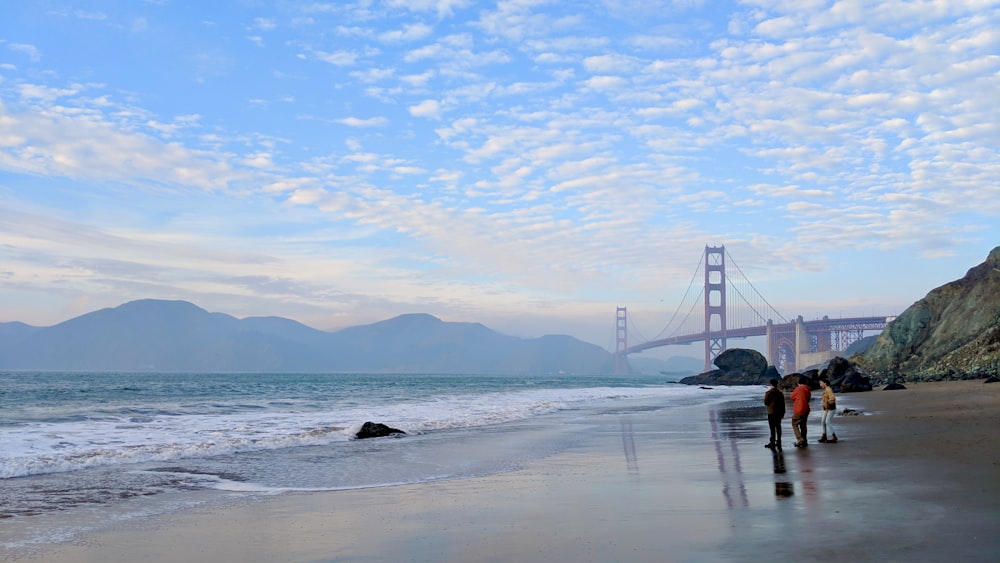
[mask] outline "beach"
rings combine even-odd
[[[209,509],[181,512],[90,534],[71,543],[40,546],[29,558],[37,562],[184,561],[418,561],[481,562],[524,561],[734,561],[794,559],[808,561],[985,561],[1000,558],[1000,449],[995,445],[994,430],[1000,426],[1000,385],[976,381],[909,383],[906,390],[840,394],[837,407],[862,411],[861,415],[836,417],[838,444],[819,444],[818,394],[814,394],[808,448],[793,449],[789,417],[785,419],[783,452],[765,450],[766,421],[746,405],[702,405],[689,409],[607,412],[589,422],[595,429],[572,447],[526,461],[518,469],[490,475],[399,486],[256,497]]]

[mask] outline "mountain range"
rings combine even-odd
[[[37,327],[19,322],[0,323],[0,369],[55,371],[259,372],[315,372],[537,374],[565,373],[586,374],[614,373],[614,355],[602,348],[562,334],[527,339],[501,334],[478,323],[445,322],[429,314],[406,314],[385,321],[329,332],[317,330],[292,320],[279,317],[253,317],[241,319],[222,313],[211,313],[189,302],[146,299],[88,313],[49,327]]]

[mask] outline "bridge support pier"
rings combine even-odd
[[[705,289],[704,299],[705,319],[705,335],[715,333],[719,336],[708,336],[705,341],[705,371],[711,370],[714,359],[727,349],[726,336],[726,291],[725,246],[715,247],[706,246],[704,259]],[[718,328],[714,328],[713,320],[717,320]]]
[[[615,361],[615,375],[623,375],[629,373],[629,368],[627,356],[628,343],[627,342],[627,312],[626,307],[618,306],[616,313],[616,338]]]

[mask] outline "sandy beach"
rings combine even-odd
[[[741,415],[741,411],[702,407],[685,414],[686,424],[666,425],[662,413],[607,414],[594,423],[598,431],[576,448],[526,464],[518,471],[468,479],[382,488],[273,496],[206,511],[170,515],[134,527],[93,534],[72,545],[51,545],[30,559],[38,562],[343,561],[553,562],[666,561],[994,561],[1000,558],[1000,452],[992,432],[1000,426],[1000,385],[977,381],[906,384],[909,389],[840,395],[839,406],[864,411],[864,415],[836,417],[838,444],[819,444],[818,396],[814,396],[808,449],[793,449],[789,419],[785,418],[785,451],[773,454],[765,448],[766,422]]]

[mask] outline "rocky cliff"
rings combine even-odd
[[[900,379],[910,381],[974,379],[1000,375],[1000,246],[990,252],[985,262],[969,270],[965,277],[932,290],[922,299],[912,305],[887,326],[870,349],[851,358],[876,378],[885,380]]]

